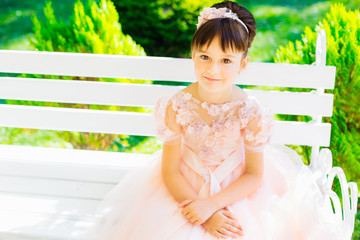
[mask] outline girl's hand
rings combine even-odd
[[[199,198],[195,199],[188,199],[179,204],[178,207],[183,207],[182,214],[191,222],[196,225],[199,225],[203,223],[216,211],[217,211],[216,206],[209,198]]]
[[[221,209],[216,212],[204,223],[203,224],[204,228],[212,235],[219,238],[223,238],[225,239],[230,237],[233,238],[238,238],[242,236],[243,236],[243,230],[235,217],[231,212],[226,209]]]

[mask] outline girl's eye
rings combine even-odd
[[[208,58],[209,57],[205,55],[201,55],[200,58],[204,60],[207,60]],[[224,63],[230,63],[232,62],[228,59],[224,59],[224,61],[228,61]]]

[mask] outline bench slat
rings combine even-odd
[[[49,196],[73,199],[87,199],[100,200],[123,178],[125,174],[133,169],[138,169],[150,166],[154,163],[148,154],[123,153],[88,150],[49,148],[26,146],[4,145],[0,145],[0,152],[2,153],[0,157],[0,192],[8,194],[31,194],[45,196]]]
[[[77,198],[87,199],[100,200],[116,185],[113,184],[98,183],[88,182],[84,182],[65,180],[61,180],[41,178],[37,178],[25,177],[0,175],[0,192],[11,193],[32,194],[58,197]]]
[[[0,219],[0,238],[6,240],[37,240],[41,239],[46,240],[86,240],[81,237],[93,223],[92,221],[82,220],[74,220],[59,216],[51,216],[44,214],[20,212],[8,211],[0,211],[1,218]]]
[[[57,164],[78,165],[87,165],[113,167],[136,168],[146,166],[149,162],[148,154],[103,151],[80,149],[71,149],[59,148],[41,147],[21,145],[22,146],[14,145],[0,144],[0,153],[1,151],[0,159],[10,159],[16,161],[21,160],[42,162],[44,163],[49,162]]]
[[[84,132],[136,135],[147,136],[156,136],[155,129],[155,123],[151,113],[126,112],[118,111],[111,111],[87,109],[77,109],[50,107],[27,106],[3,104],[0,107],[0,126],[37,129]],[[326,123],[319,123],[312,125],[304,122],[290,121],[275,121],[275,123],[273,143],[304,145],[313,146],[311,145],[328,146],[330,141],[331,126]],[[288,132],[294,133],[289,136]]]
[[[21,146],[0,144],[0,175],[13,176],[17,176],[36,177],[52,179],[78,181],[111,184],[116,184],[121,179],[124,172],[149,166],[154,163],[148,154],[132,153],[113,152],[90,150],[67,149],[27,146]]]
[[[184,58],[159,57],[149,56],[134,56],[102,54],[76,53],[11,50],[0,50],[0,72],[17,73],[28,73],[69,76],[139,79],[150,80],[161,80],[168,81],[191,82],[196,81],[194,72],[192,59]],[[246,71],[239,75],[235,83],[238,84],[249,85],[280,86],[306,88],[317,88],[334,89],[336,66],[317,66],[305,64],[296,64],[249,62]]]
[[[25,159],[20,161],[9,159],[0,158],[0,175],[13,176],[24,176],[36,178],[37,177],[64,180],[68,180],[103,183],[108,184],[115,184],[121,179],[123,174],[136,168],[126,168],[125,163],[123,168],[120,166],[114,167],[96,165],[94,166],[84,164],[80,165],[70,164],[51,163],[52,159],[50,157],[47,164],[42,161],[31,160]],[[119,160],[119,164],[123,161]]]
[[[45,107],[2,104],[0,107],[0,126],[39,129],[67,131],[90,132],[116,134],[127,134],[151,136],[155,136],[153,126],[154,128],[154,121],[150,113],[129,112],[119,111],[112,111],[88,109],[62,108],[54,107]]]
[[[68,103],[93,104],[123,106],[153,107],[160,95],[170,97],[177,91],[186,87],[184,86],[169,86],[146,84],[114,83],[108,82],[101,82],[74,80],[69,81],[65,80],[20,78],[10,77],[0,77],[0,98],[9,99],[25,100]],[[265,103],[277,113],[282,114],[307,115],[311,115],[332,116],[333,100],[333,94],[324,94],[304,92],[276,91],[270,91],[243,89],[250,96],[254,96],[261,102]]]
[[[75,220],[80,220],[89,219],[89,221],[94,221],[98,216],[96,211],[100,203],[100,200],[78,199],[44,196],[33,195],[27,194],[12,194],[0,193],[0,212],[5,211],[13,211],[20,212],[37,213],[57,216]],[[22,203],[26,202],[26,204]]]

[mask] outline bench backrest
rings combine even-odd
[[[150,111],[159,97],[166,96],[170,97],[178,90],[186,86],[161,85],[151,84],[153,80],[181,82],[195,82],[192,59],[161,57],[109,55],[96,54],[0,50],[0,72],[56,75],[60,79],[49,79],[10,77],[0,77],[0,99],[9,99],[51,102],[141,107],[150,108],[148,112],[136,112],[22,105],[0,104],[0,126],[20,128],[133,135],[155,136],[155,125]],[[321,116],[332,116],[333,94],[323,92],[324,89],[334,89],[335,66],[324,66],[324,44],[317,43],[316,64],[310,65],[284,64],[250,62],[247,68],[234,83],[244,85],[274,86],[281,87],[314,88],[318,91],[308,92],[299,92],[245,89],[248,94],[256,97],[261,104],[267,104],[276,114],[312,115],[315,120],[309,123],[292,121],[276,121],[272,143],[313,146],[313,149],[322,146],[330,146],[331,123],[321,123]],[[8,180],[7,176],[15,174],[28,177],[34,177],[53,180],[63,179],[68,166],[73,165],[73,174],[68,171],[65,178],[76,181],[112,184],[98,192],[78,191],[71,192],[67,182],[60,183],[64,192],[58,191],[59,195],[99,199],[121,178],[116,170],[112,174],[107,165],[115,167],[119,155],[115,153],[99,151],[106,155],[103,166],[95,168],[83,168],[86,164],[97,160],[93,152],[83,151],[79,153],[70,149],[59,149],[55,155],[53,149],[42,150],[41,156],[30,148],[24,148],[20,151],[0,145],[3,150],[0,157],[8,159],[1,167],[0,173],[6,176],[3,180]],[[27,192],[39,194],[44,191],[48,194],[56,194],[52,188],[35,190],[39,185],[35,181],[31,189],[22,185],[13,186],[1,185],[0,190],[9,191]],[[108,82],[61,79],[61,76],[100,78],[121,78],[122,82]],[[132,168],[134,164],[141,167],[147,157],[137,154],[136,159],[128,156],[122,165],[124,169]],[[62,166],[46,165],[50,158],[53,164],[61,162]],[[15,159],[25,161],[26,157],[27,164],[11,161]],[[88,188],[97,189],[96,185]],[[24,168],[20,172],[20,165]],[[43,163],[40,168],[38,163]],[[29,179],[28,184],[34,179]],[[319,51],[321,45],[323,51]],[[72,182],[72,186],[78,185]]]
[[[155,80],[181,82],[195,82],[192,60],[166,57],[109,55],[99,54],[22,51],[10,50],[0,50],[0,72],[7,73],[30,73],[62,76],[114,78],[131,79],[126,83],[71,80],[6,77],[0,77],[0,99],[13,99],[52,102],[147,107],[153,107],[157,99],[161,96],[171,96],[180,88],[185,86],[171,86],[159,85],[138,82],[142,80]],[[323,92],[324,89],[333,89],[335,80],[335,66],[325,66],[324,59],[320,60],[322,54],[317,54],[316,64],[308,65],[250,62],[246,70],[240,75],[234,84],[281,87],[293,87],[319,90],[310,92],[300,92],[246,89],[247,94],[255,96],[261,104],[265,104],[272,108],[276,114],[307,115],[317,120],[309,123],[289,121],[275,121],[273,143],[314,146],[330,146],[331,123],[321,123],[321,117],[332,117],[333,101],[333,94]],[[150,136],[155,136],[154,122],[149,113],[130,112],[35,106],[0,104],[0,126],[36,129],[105,133]],[[317,44],[317,53],[319,48],[321,44]],[[322,52],[326,51],[322,45]]]
[[[149,112],[134,112],[58,107],[0,104],[0,126],[20,128],[132,135],[156,136],[151,110],[159,97],[170,96],[185,86],[151,84],[153,80],[181,82],[195,82],[192,59],[161,57],[132,56],[74,53],[24,51],[0,50],[0,73],[20,73],[54,75],[59,79],[24,78],[18,77],[0,77],[0,99],[11,99],[49,102],[142,107],[149,108]],[[282,121],[275,121],[272,143],[313,146],[313,153],[318,154],[318,146],[330,146],[331,123],[321,123],[322,116],[332,116],[333,94],[324,93],[324,89],[334,89],[335,66],[324,66],[325,56],[324,38],[318,37],[317,51],[315,64],[308,65],[250,62],[247,68],[236,80],[235,84],[305,88],[318,90],[310,92],[295,92],[285,91],[245,89],[248,95],[255,96],[261,104],[267,104],[276,114],[312,115],[314,120],[310,122]],[[10,146],[0,145],[2,163],[0,167],[0,177],[4,176],[3,182],[12,181],[7,177],[15,175],[30,178],[42,178],[52,182],[66,178],[61,184],[63,191],[54,192],[52,188],[36,190],[38,185],[35,180],[32,188],[27,187],[34,179],[29,179],[26,186],[19,185],[13,186],[1,184],[0,191],[27,192],[37,194],[57,194],[65,196],[99,199],[121,179],[118,170],[110,171],[116,165],[125,170],[146,164],[146,154],[130,154],[125,158],[114,152],[96,151],[100,154],[93,155],[94,151],[84,150],[80,152],[70,149],[52,149],[43,149],[40,154],[27,146],[19,150]],[[106,187],[98,192],[78,191],[78,186],[72,191],[67,184],[84,186],[84,182],[93,182]],[[120,78],[123,82],[71,80],[61,79],[63,76],[99,78],[112,78]],[[95,167],[84,167],[94,161]],[[66,170],[72,164],[71,172]],[[97,189],[96,185],[88,188]],[[69,179],[77,182],[69,183]]]

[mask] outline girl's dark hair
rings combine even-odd
[[[222,50],[225,52],[230,48],[232,51],[239,52],[244,52],[243,59],[247,54],[248,50],[251,46],[252,41],[253,41],[256,34],[256,23],[254,18],[250,11],[249,11],[244,7],[235,2],[229,1],[222,1],[224,2],[217,3],[211,6],[217,8],[221,8],[225,7],[230,9],[232,12],[236,13],[240,20],[244,22],[248,29],[249,35],[243,25],[236,20],[228,18],[219,18],[211,19],[207,21],[199,27],[195,33],[191,42],[191,51],[202,48],[206,43],[208,48],[210,44],[215,37],[220,37]]]

